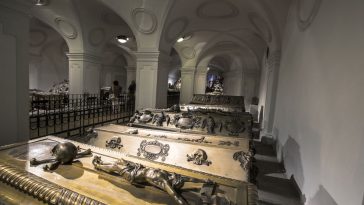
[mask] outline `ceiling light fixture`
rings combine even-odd
[[[36,6],[44,6],[48,4],[48,1],[46,0],[36,0],[35,3]]]
[[[188,36],[183,36],[177,39],[178,44],[179,43],[182,42],[186,40],[188,40],[193,36],[191,35],[186,35]]]
[[[118,42],[123,44],[128,42],[130,39],[130,38],[124,35],[118,35],[116,38]]]
[[[177,42],[181,42],[184,41],[184,38],[182,37],[178,39]]]

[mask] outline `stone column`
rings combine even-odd
[[[0,112],[0,128],[1,132],[0,139],[0,145],[2,145],[29,140],[29,68],[28,50],[29,41],[28,37],[29,33],[29,8],[17,1],[4,0],[0,2],[0,69],[0,91],[4,96],[1,101]]]
[[[131,83],[134,79],[135,82],[136,78],[136,67],[134,66],[127,66],[125,67],[126,69],[127,74],[126,79],[127,79],[126,82],[126,91],[128,91],[128,88]]]
[[[70,90],[70,94],[82,94],[84,93],[95,94],[99,93],[100,89],[100,73],[101,65],[99,57],[91,54],[83,53],[68,53],[67,55],[69,59],[69,76]]]
[[[233,70],[228,72],[223,73],[224,79],[224,89],[223,91],[224,95],[241,96],[243,88],[243,86],[242,82],[244,82],[242,79],[242,69]]]
[[[43,59],[42,59],[41,55],[30,55],[29,64],[29,89],[39,88],[39,72],[41,65]]]
[[[194,92],[195,71],[195,68],[193,67],[182,67],[181,70],[181,80],[180,99],[180,104],[185,104],[190,102],[193,96]]]
[[[205,70],[202,71],[202,70],[197,69],[196,73],[195,74],[194,90],[194,94],[205,94],[206,86],[207,71]]]
[[[136,74],[136,109],[149,108],[165,108],[167,104],[168,78],[168,74],[167,69],[169,65],[168,57],[166,55],[159,52],[137,52],[136,55],[137,59]]]
[[[278,49],[278,51],[271,52],[271,53],[267,61],[268,70],[267,75],[267,86],[266,99],[265,106],[264,110],[263,129],[265,133],[272,133],[273,127],[274,118],[274,114],[276,99],[278,83],[279,69],[280,63],[281,53]]]

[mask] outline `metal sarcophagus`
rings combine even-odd
[[[250,171],[251,162],[253,158],[254,152],[249,139],[244,138],[240,138],[203,135],[199,134],[190,134],[164,131],[160,130],[138,128],[134,128],[118,125],[108,125],[94,129],[97,133],[97,137],[81,139],[82,142],[97,147],[124,153],[131,156],[135,156],[153,161],[175,166],[179,166],[187,169],[196,170],[213,175],[249,182],[252,177]],[[188,156],[193,156],[200,148],[204,151],[207,157],[206,161],[212,162],[207,167],[205,163],[196,163]],[[245,160],[248,166],[242,169],[241,162],[234,159],[234,154],[238,152],[247,153],[248,158]],[[109,147],[108,142],[115,140],[119,142],[119,147]],[[199,161],[202,156],[196,156]],[[229,171],[224,169],[229,166]]]
[[[4,204],[113,204],[131,205],[144,204],[150,205],[155,204],[234,204],[238,205],[257,204],[257,195],[255,186],[247,182],[218,176],[165,163],[155,160],[150,160],[144,157],[125,154],[119,151],[109,150],[55,137],[44,137],[36,140],[0,147],[0,202]],[[91,150],[92,156],[83,157],[78,159],[71,164],[62,164],[55,170],[51,172],[43,170],[41,166],[30,165],[31,158],[48,158],[53,148],[60,143],[72,143],[81,151]],[[207,159],[202,152],[189,154],[192,164],[196,162],[196,166],[208,166],[203,162]],[[150,143],[148,139],[143,151],[156,154],[161,148],[160,144]],[[167,154],[166,160],[172,156]],[[165,151],[170,154],[172,150]]]
[[[242,96],[238,96],[218,95],[194,94],[194,95],[190,103],[181,105],[181,109],[182,111],[193,110],[203,109],[212,110],[218,110],[228,112],[245,112],[245,108],[244,97]]]
[[[136,111],[135,113],[130,119],[129,125],[132,126],[143,127],[157,129],[162,129],[172,131],[180,131],[182,132],[215,135],[239,137],[251,138],[252,134],[252,128],[253,120],[251,114],[243,112],[227,112],[216,110],[197,109],[193,111],[186,112],[182,111],[176,112],[171,109],[144,109],[146,110]]]

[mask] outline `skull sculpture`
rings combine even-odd
[[[53,147],[54,148],[50,151],[53,157],[48,159],[42,160],[38,160],[34,158],[30,161],[30,164],[35,166],[41,164],[48,163],[52,163],[50,166],[46,165],[42,168],[46,171],[50,171],[55,169],[61,164],[68,164],[72,163],[75,159],[91,155],[91,150],[89,149],[83,152],[79,152],[80,148],[75,146],[73,143],[69,142],[62,142],[64,143],[60,143]]]
[[[208,157],[205,151],[201,149],[198,149],[197,151],[192,154],[188,155],[187,156],[187,161],[193,161],[194,164],[199,165],[205,165],[209,166],[211,163],[211,161],[207,160]]]

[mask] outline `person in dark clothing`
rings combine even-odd
[[[119,103],[119,99],[122,92],[122,88],[123,87],[119,86],[119,82],[116,79],[113,83],[113,85],[111,89],[110,97],[112,104],[112,109],[114,113],[118,111],[119,111],[118,106],[120,105]]]
[[[113,83],[112,89],[111,90],[111,94],[115,95],[112,97],[116,98],[119,98],[122,92],[122,88],[123,87],[119,86],[119,83],[116,79]]]
[[[129,86],[128,88],[129,94],[130,94],[134,95],[136,90],[136,84],[134,80],[133,80]]]

